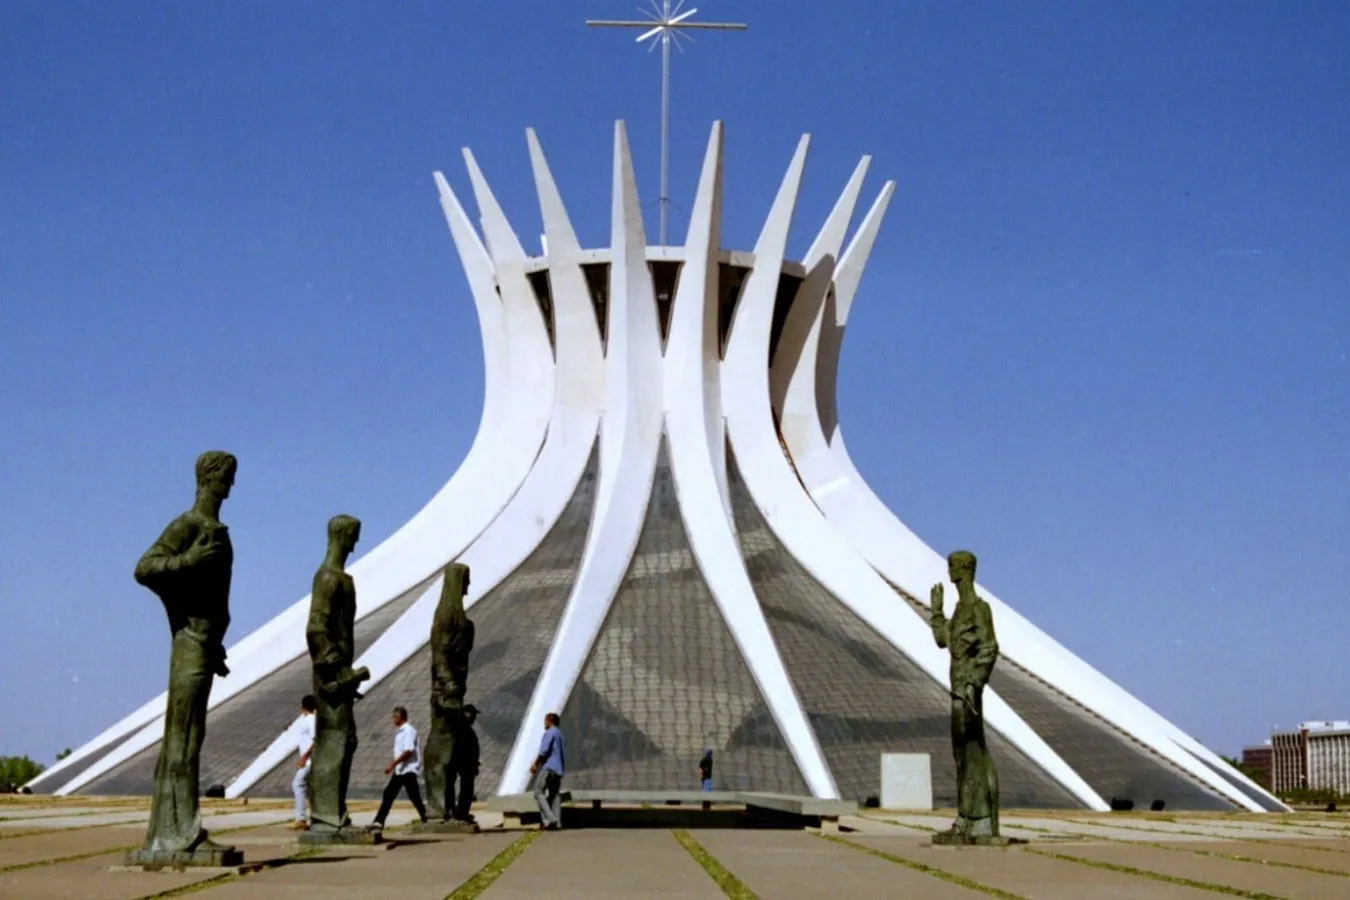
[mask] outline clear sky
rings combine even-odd
[[[673,234],[681,236],[710,123],[726,120],[726,246],[749,250],[800,132],[815,135],[790,253],[800,255],[862,153],[875,155],[866,203],[887,177],[900,183],[853,314],[841,376],[841,418],[855,460],[881,498],[935,548],[977,550],[983,581],[1062,642],[1215,749],[1228,753],[1303,718],[1350,717],[1346,655],[1350,601],[1350,16],[1343,2],[861,2],[707,1],[699,17],[749,20],[749,32],[706,35],[675,61],[672,154]],[[136,558],[192,497],[192,461],[202,449],[229,448],[242,463],[225,515],[236,544],[233,640],[307,593],[331,514],[359,515],[368,551],[431,497],[466,453],[481,409],[481,356],[473,308],[435,196],[433,169],[469,197],[458,149],[471,145],[528,248],[541,232],[522,129],[537,128],[584,243],[607,240],[612,120],[628,119],[651,233],[655,233],[659,65],[624,33],[587,30],[583,18],[632,16],[634,1],[194,3],[7,0],[0,10],[0,750],[49,761],[164,689],[168,634],[160,603],[131,579]]]

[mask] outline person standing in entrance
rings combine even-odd
[[[372,830],[381,831],[393,803],[401,791],[406,791],[422,822],[427,823],[427,813],[421,797],[418,781],[420,762],[417,731],[408,720],[407,710],[399,705],[392,711],[392,722],[395,728],[394,759],[384,770],[386,774],[391,776],[383,795],[381,805],[371,826]]]
[[[292,787],[294,798],[294,821],[292,826],[293,830],[307,830],[309,826],[306,806],[308,791],[307,780],[311,770],[311,758],[315,735],[315,723],[314,714],[317,704],[315,695],[306,695],[301,702],[301,713],[294,726],[298,756],[297,770],[292,782]]]
[[[544,830],[555,831],[560,829],[561,801],[561,783],[564,772],[564,742],[560,727],[560,718],[557,713],[549,712],[544,719],[545,730],[538,755],[530,770],[531,775],[535,777],[533,794],[541,814],[541,825]]]
[[[713,749],[709,747],[705,749],[704,754],[699,763],[699,767],[701,787],[703,792],[712,792],[713,753]]]

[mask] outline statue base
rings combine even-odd
[[[479,832],[479,828],[475,823],[454,819],[438,821],[434,820],[423,823],[414,823],[411,829],[413,834],[473,834]]]
[[[312,828],[307,831],[300,832],[297,838],[298,842],[303,845],[319,846],[336,845],[364,845],[368,846],[383,844],[384,840],[382,834],[378,831],[373,831],[352,827],[347,827],[336,830],[320,830]]]
[[[181,870],[189,868],[210,868],[227,869],[243,865],[244,857],[243,852],[233,847],[220,846],[207,849],[198,849],[190,851],[153,851],[142,848],[125,853],[123,869],[146,871],[155,871],[165,869]]]
[[[1026,844],[1027,840],[996,835],[974,835],[945,832],[933,834],[931,842],[933,846],[1005,847]]]

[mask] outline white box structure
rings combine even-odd
[[[835,389],[841,343],[865,266],[895,187],[887,182],[850,238],[848,231],[870,160],[863,157],[802,261],[784,258],[809,143],[802,137],[751,252],[721,246],[723,129],[713,126],[683,246],[648,246],[625,131],[619,122],[614,132],[611,231],[607,248],[581,247],[535,134],[526,133],[547,251],[527,255],[470,152],[464,155],[479,216],[475,226],[443,175],[435,173],[440,198],[479,316],[486,368],[483,416],[470,452],[450,480],[410,522],[350,567],[358,589],[357,664],[369,668],[351,795],[378,796],[388,744],[387,709],[398,703],[426,722],[430,679],[427,643],[442,567],[456,560],[472,566],[470,609],[477,631],[467,698],[481,709],[482,792],[523,792],[545,712],[561,711],[572,789],[697,789],[697,762],[711,747],[717,787],[861,800],[880,791],[877,759],[884,753],[930,755],[934,802],[955,805],[955,772],[950,751],[948,663],[926,623],[928,587],[946,579],[946,563],[878,500],[851,462],[838,422]],[[980,587],[994,613],[1002,653],[984,702],[1003,806],[1106,809],[1113,796],[1180,809],[1281,810],[1277,800]],[[233,673],[213,685],[201,783],[228,785],[228,796],[287,794],[292,743],[283,735],[311,681],[304,634],[307,596],[229,649]],[[166,699],[161,695],[125,717],[32,783],[54,794],[149,792]]]
[[[931,757],[925,753],[889,753],[881,755],[881,791],[879,799],[881,808],[891,810],[933,810],[933,791]]]

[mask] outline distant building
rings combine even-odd
[[[1337,720],[1333,721],[1312,721],[1301,723],[1296,731],[1272,734],[1271,747],[1271,789],[1276,793],[1301,789],[1334,791],[1339,794],[1350,794],[1350,721]]]
[[[1271,741],[1262,744],[1243,748],[1241,762],[1248,775],[1261,786],[1267,790],[1271,790],[1272,782],[1272,763],[1273,749]]]

